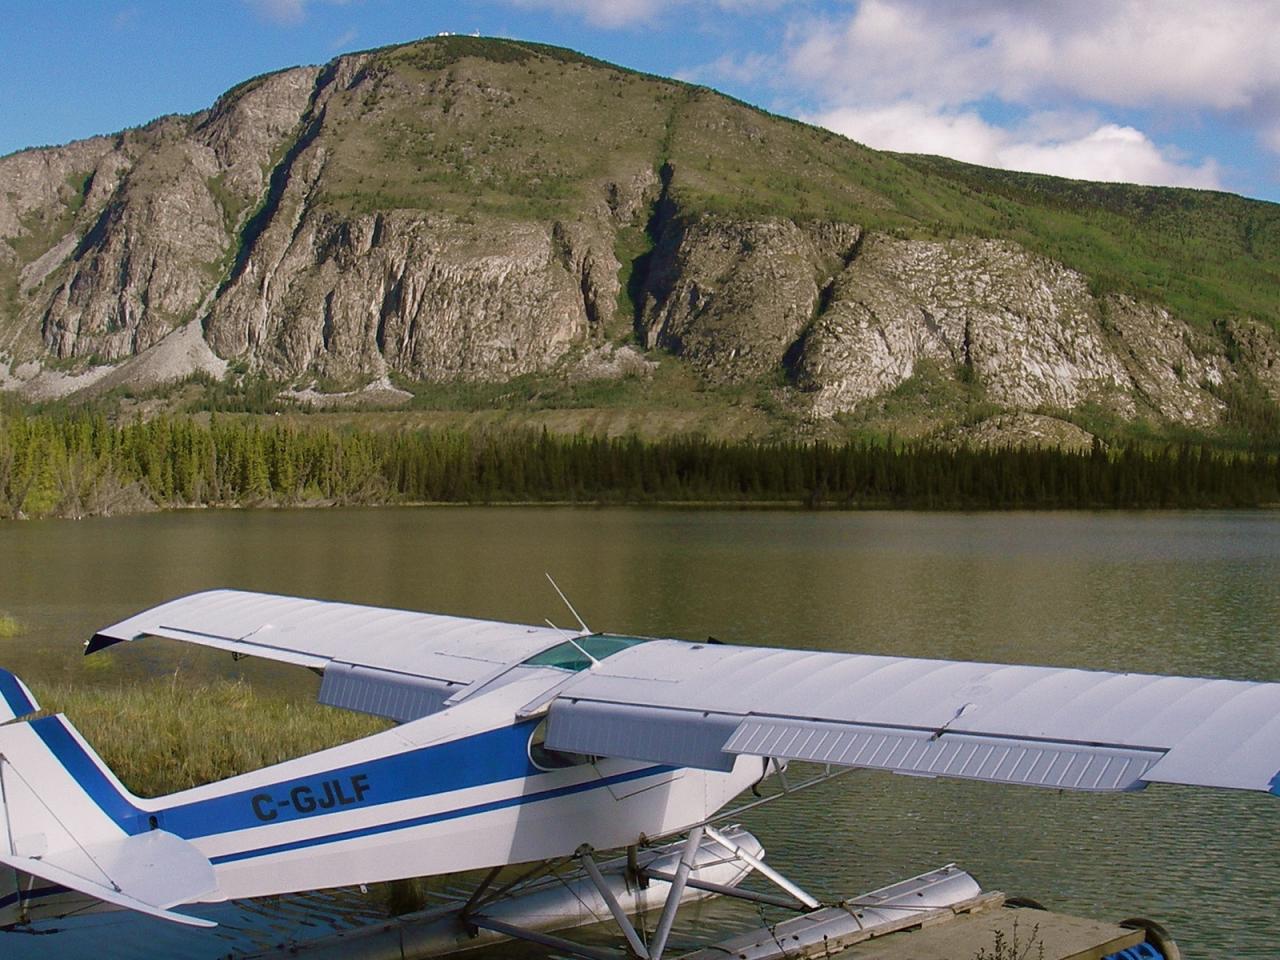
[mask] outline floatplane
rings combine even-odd
[[[679,905],[696,896],[724,893],[812,912],[819,902],[765,863],[759,843],[744,830],[720,826],[736,798],[771,781],[760,803],[859,768],[1085,792],[1128,791],[1165,783],[1280,793],[1280,684],[764,648],[595,633],[576,615],[578,629],[525,625],[221,589],[178,598],[98,631],[86,644],[86,654],[150,637],[169,638],[318,671],[320,702],[390,719],[397,725],[359,740],[171,795],[147,800],[130,793],[62,714],[23,720],[39,709],[27,686],[0,670],[0,928],[17,929],[90,910],[123,908],[182,924],[212,926],[192,905],[427,876],[486,870],[470,897],[453,911],[451,949],[496,936],[523,938],[591,958],[600,951],[551,934],[557,908],[536,879],[568,861],[583,874],[573,902],[588,896],[618,924],[629,956],[661,960]],[[977,885],[949,866],[862,900],[861,924],[904,903],[938,905],[973,896]],[[646,891],[661,913],[652,931],[637,930],[630,918]],[[737,887],[745,872],[761,873],[781,889],[776,895]],[[817,763],[806,779],[786,780],[789,762]],[[627,851],[606,871],[594,855],[605,850]],[[536,909],[513,908],[528,883]],[[499,879],[510,865],[529,865],[514,882]]]

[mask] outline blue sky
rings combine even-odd
[[[819,123],[873,146],[950,155],[976,163],[1087,178],[1218,188],[1280,202],[1280,0],[1076,0],[1060,3],[1009,0],[571,0],[206,0],[199,2],[140,0],[5,0],[0,47],[0,153],[141,125],[159,114],[202,110],[227,88],[252,75],[296,64],[323,62],[342,52],[410,40],[444,31],[515,37],[563,45],[634,68],[701,82],[776,112]]]

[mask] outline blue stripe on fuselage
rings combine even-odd
[[[154,817],[157,826],[187,840],[319,816],[326,813],[441,794],[532,777],[542,774],[528,759],[527,744],[537,719],[426,747],[154,811],[139,808],[115,786],[58,717],[48,717],[29,724],[90,797],[125,833],[134,834],[149,830]],[[570,786],[517,796],[471,807],[311,839],[295,844],[230,855],[214,862],[247,857],[419,825],[562,796],[669,771],[671,767],[647,767],[640,770]],[[308,802],[338,794],[353,802],[299,812],[296,801],[303,789]],[[356,778],[360,778],[359,802],[353,801],[357,792],[348,785]],[[273,814],[270,820],[263,819],[263,812]]]
[[[536,793],[511,797],[466,807],[326,835],[213,857],[210,863],[219,864],[354,839],[451,820],[544,801],[670,772],[677,768],[665,766],[653,766],[610,777]]]
[[[186,839],[313,817],[337,810],[389,803],[525,778],[539,772],[528,759],[527,746],[535,720],[389,756],[384,756],[285,781],[167,808],[159,817],[161,827]],[[316,808],[299,811],[299,798],[311,804],[337,793],[354,802],[356,791],[350,787],[352,779],[361,778],[359,802],[334,804],[327,810]],[[272,815],[268,822],[259,815],[265,811]]]
[[[16,676],[7,670],[0,669],[0,697],[15,717],[22,717],[37,710],[37,706],[27,695],[18,681]]]

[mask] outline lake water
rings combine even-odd
[[[550,570],[594,629],[742,643],[1280,681],[1280,513],[937,514],[536,508],[395,509],[172,513],[117,519],[0,524],[0,608],[27,625],[24,637],[0,641],[0,663],[29,679],[97,683],[182,667],[196,674],[215,671],[306,694],[314,683],[288,669],[150,642],[85,661],[79,647],[94,629],[173,596],[219,585],[528,622],[571,621],[542,575]],[[846,896],[954,860],[973,872],[985,887],[1036,898],[1052,908],[1109,919],[1149,915],[1171,928],[1188,958],[1274,958],[1280,938],[1280,804],[1266,796],[1157,786],[1134,795],[1094,796],[859,773],[746,816],[776,865],[822,897]],[[58,955],[100,954],[103,928],[121,945],[142,935],[137,955],[206,956],[349,924],[371,909],[358,896],[324,896],[218,909],[225,925],[214,938],[121,917],[85,919],[86,930],[63,939]],[[681,929],[684,944],[750,919],[750,910],[714,907]],[[0,955],[49,956],[50,939],[0,935]]]

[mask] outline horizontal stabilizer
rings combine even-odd
[[[218,883],[211,863],[195,845],[162,829],[142,810],[63,715],[0,726],[0,865],[18,871],[17,900],[0,913],[0,926],[27,916],[30,906],[23,893],[29,886],[24,874],[95,899],[153,916],[195,926],[213,926],[209,921],[172,912],[172,906],[199,900],[218,899]]]
[[[26,716],[39,710],[39,706],[31,692],[19,678],[7,670],[0,669],[0,724]]]
[[[19,871],[115,905],[166,920],[197,927],[215,927],[213,921],[172,911],[167,908],[211,893],[216,887],[213,869],[208,860],[191,844],[167,832],[157,830],[107,843],[52,852],[36,857],[0,853],[0,862]]]

